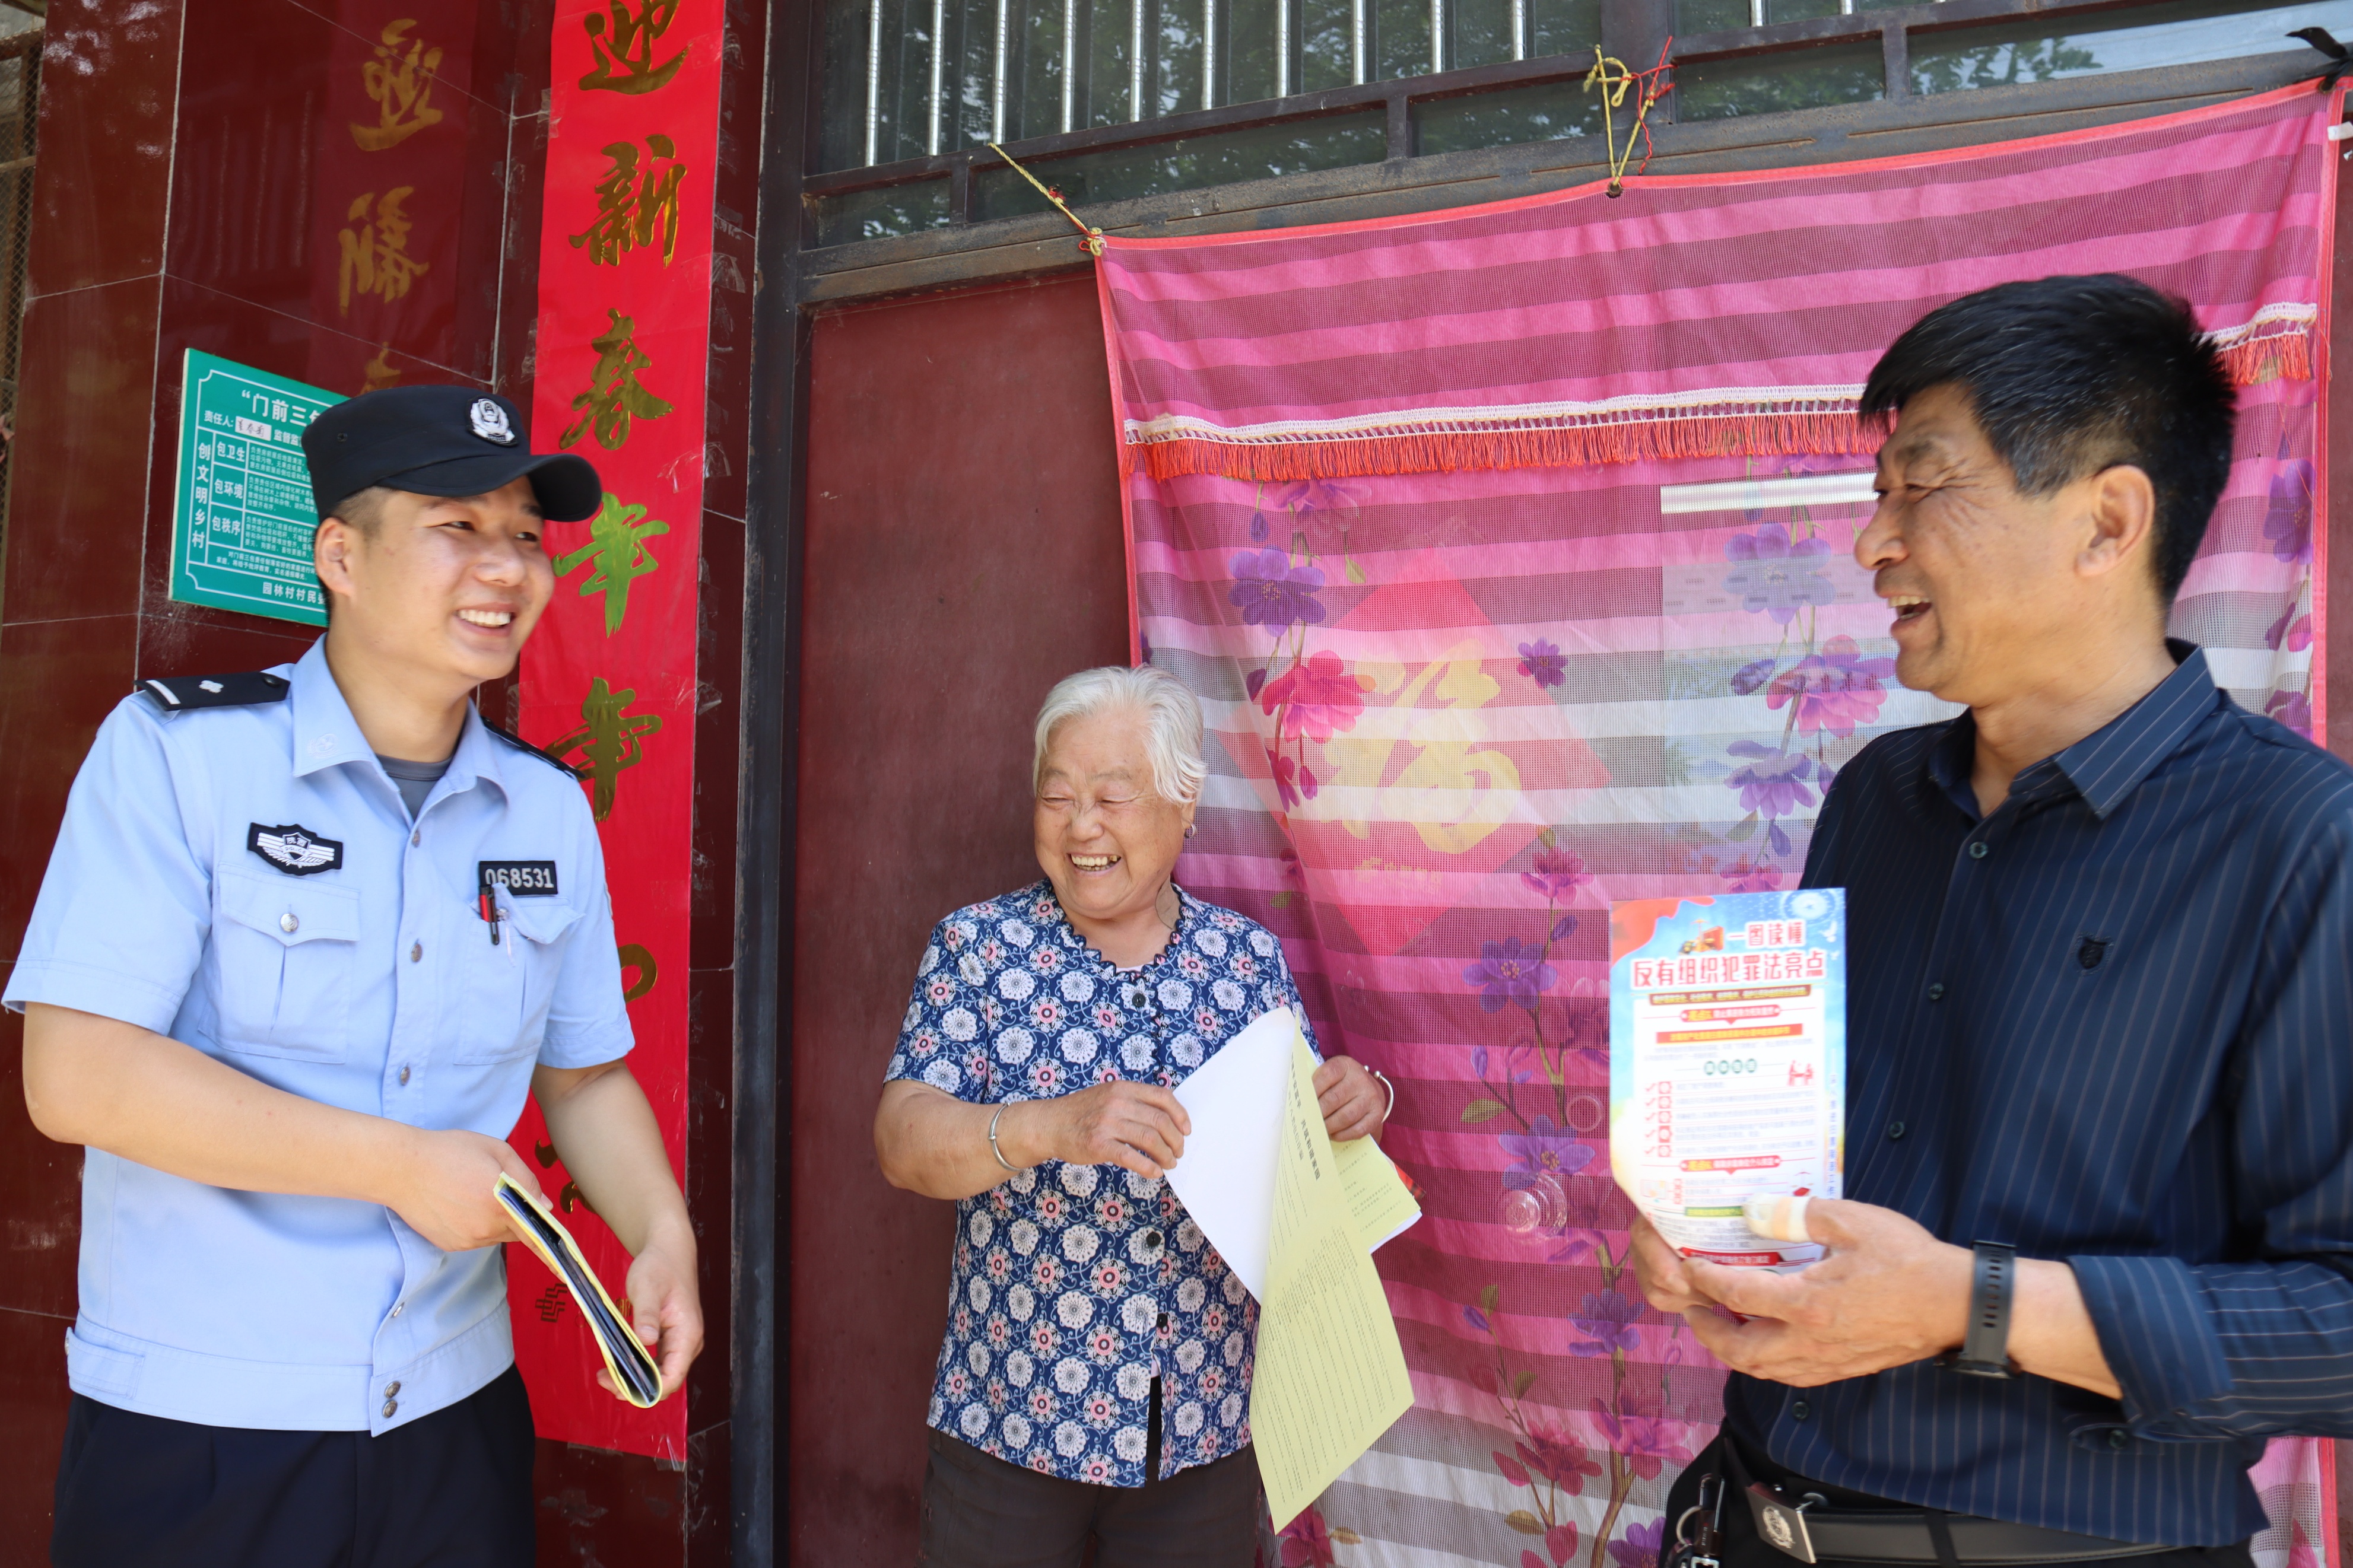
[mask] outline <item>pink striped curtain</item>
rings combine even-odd
[[[1627,1210],[1606,1174],[1606,905],[1687,889],[1791,886],[1827,782],[1873,735],[1949,711],[1893,681],[1885,613],[1851,558],[1875,443],[1852,412],[1876,354],[1929,307],[2001,279],[2119,269],[2189,298],[2242,384],[2237,462],[2174,619],[2240,702],[2307,731],[2321,708],[2319,390],[2335,174],[2327,100],[2306,89],[2158,120],[1952,153],[1757,174],[1649,179],[1377,223],[1110,245],[1099,269],[1123,457],[1140,654],[1187,680],[1208,713],[1212,775],[1182,879],[1282,932],[1324,1044],[1386,1070],[1399,1086],[1387,1147],[1422,1188],[1427,1217],[1378,1255],[1416,1384],[1417,1406],[1284,1537],[1283,1563],[1653,1568],[1665,1485],[1714,1430],[1723,1375],[1677,1323],[1645,1310],[1625,1267]],[[2258,1543],[2267,1568],[2317,1568],[2327,1548],[2325,1446],[2282,1441],[2257,1475],[2278,1527]]]

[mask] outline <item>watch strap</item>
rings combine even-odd
[[[1966,1338],[1959,1351],[1948,1363],[1952,1370],[1969,1375],[2005,1379],[2014,1376],[2008,1349],[2016,1271],[2015,1248],[2007,1244],[1979,1240],[1975,1245],[1970,1307]]]

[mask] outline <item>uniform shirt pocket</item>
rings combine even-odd
[[[462,1065],[494,1063],[535,1056],[541,1043],[567,936],[584,911],[560,900],[525,897],[501,906],[501,941],[493,946],[483,933],[460,943],[468,957],[461,987],[458,1062]]]
[[[216,875],[216,920],[212,935],[219,965],[220,1002],[216,1044],[232,1053],[331,1063],[343,1062],[349,1046],[348,1011],[354,986],[359,920],[358,890],[306,879],[271,878],[224,871]]]

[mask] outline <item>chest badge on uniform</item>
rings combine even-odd
[[[478,861],[478,891],[487,896],[501,890],[510,897],[554,897],[559,894],[556,863],[551,860]]]
[[[298,825],[262,826],[257,823],[248,826],[248,847],[277,869],[289,875],[305,876],[339,868],[343,863],[343,843],[324,837]]]

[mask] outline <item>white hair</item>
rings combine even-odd
[[[1063,722],[1114,711],[1133,711],[1145,720],[1145,747],[1155,794],[1181,805],[1198,800],[1208,773],[1201,752],[1203,721],[1198,699],[1175,675],[1153,666],[1116,667],[1089,668],[1062,679],[1048,694],[1036,720],[1033,789],[1042,777],[1052,733]]]

